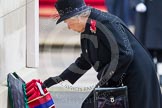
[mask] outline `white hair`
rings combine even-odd
[[[75,18],[73,19],[78,18],[80,23],[81,21],[82,23],[82,20],[83,16],[84,18],[88,18],[91,12],[91,10],[87,10],[85,11],[80,14],[74,16],[69,19],[71,19]]]
[[[73,18],[79,17],[77,18],[84,17],[88,17],[90,15],[91,11],[92,10],[87,10],[79,14],[72,17]]]
[[[82,13],[77,16],[81,17],[88,17],[90,15],[91,11],[92,10],[87,10]]]

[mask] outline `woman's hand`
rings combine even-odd
[[[54,76],[56,77],[50,77],[43,82],[42,86],[43,90],[44,88],[48,88],[54,85],[60,83],[58,82],[64,81],[58,76]]]

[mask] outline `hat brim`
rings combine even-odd
[[[74,16],[82,13],[83,12],[87,10],[90,10],[92,8],[90,6],[86,6],[85,9],[83,9],[80,11],[66,15],[64,15],[64,16],[59,18],[56,23],[57,24],[58,24],[63,21]]]

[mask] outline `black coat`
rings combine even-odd
[[[98,72],[97,78],[100,79],[102,72],[106,73],[107,72],[113,71],[115,72],[111,79],[108,81],[109,83],[102,86],[115,86],[118,84],[122,74],[126,72],[126,75],[123,82],[128,88],[129,102],[130,108],[158,108],[162,108],[162,106],[160,107],[160,102],[162,102],[161,97],[161,93],[153,62],[146,50],[144,49],[134,37],[134,36],[127,28],[121,20],[115,16],[114,16],[109,13],[102,12],[93,8],[86,25],[86,29],[81,35],[81,45],[82,53],[80,57],[63,72],[60,76],[63,80],[67,80],[73,84],[88,70],[92,67]],[[90,23],[91,19],[97,20],[97,28],[96,33],[91,32],[90,27]],[[82,108],[93,108],[84,104]],[[117,68],[115,62],[116,64],[115,60],[117,60]],[[106,71],[102,69],[106,67]],[[114,63],[113,65],[110,63]],[[115,71],[114,69],[115,66]]]
[[[141,42],[150,52],[153,56],[156,56],[158,57],[159,61],[162,61],[162,19],[161,21],[162,15],[162,1],[160,0],[145,0],[145,4],[147,8],[147,11],[145,13],[141,13],[137,12],[136,15],[136,26],[135,35]],[[137,0],[136,5],[142,0]],[[158,53],[153,55],[154,52],[152,51],[157,51],[155,52]]]

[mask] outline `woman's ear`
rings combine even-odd
[[[78,17],[79,23],[86,23],[86,22],[88,18],[89,17],[80,16]]]

